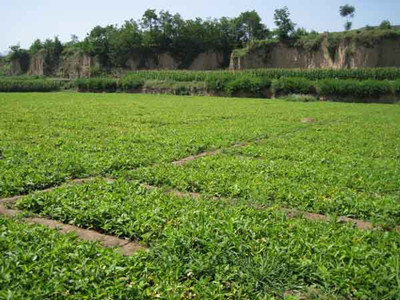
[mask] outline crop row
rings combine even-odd
[[[351,79],[364,80],[368,79],[381,80],[391,80],[400,79],[400,68],[366,68],[364,69],[262,69],[238,71],[181,71],[143,71],[129,72],[126,76],[133,78],[144,80],[160,80],[183,81],[206,81],[210,78],[214,77],[234,79],[244,75],[249,76],[262,77],[271,79],[275,79],[283,77],[299,77],[312,80],[331,79]]]
[[[61,81],[46,79],[39,79],[17,78],[8,78],[0,77],[0,92],[47,92],[56,91],[60,90],[63,85]]]
[[[128,277],[134,286],[143,288],[140,293],[159,292],[158,299],[181,299],[184,294],[196,299],[260,299],[283,298],[284,292],[307,293],[312,286],[321,298],[386,299],[396,299],[398,288],[396,264],[398,258],[399,242],[397,233],[385,233],[381,231],[362,232],[344,224],[311,222],[300,218],[287,219],[282,213],[271,210],[258,210],[244,205],[201,199],[182,198],[164,194],[159,191],[149,191],[136,184],[123,181],[111,183],[96,181],[84,185],[62,188],[50,193],[28,196],[17,203],[20,208],[65,222],[97,229],[108,233],[140,240],[150,246],[150,253],[141,255],[140,259],[133,257],[129,271],[123,277]]]

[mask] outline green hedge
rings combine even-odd
[[[116,79],[108,78],[89,78],[85,79],[77,79],[74,83],[75,87],[77,87],[78,91],[81,92],[116,92],[117,90],[117,81]]]
[[[275,95],[284,94],[284,95],[293,94],[311,94],[315,93],[315,83],[307,79],[303,78],[279,78],[281,79],[276,79],[272,81],[272,89]]]
[[[394,95],[393,88],[393,83],[386,81],[381,81],[367,80],[363,81],[349,80],[322,80],[317,83],[318,93],[323,96],[340,96],[345,97],[350,96],[360,98],[377,97],[387,95]]]
[[[365,80],[369,79],[378,80],[395,80],[400,79],[400,68],[363,68],[359,69],[260,69],[236,71],[228,71],[224,70],[214,71],[186,71],[182,70],[150,71],[136,71],[127,73],[124,77],[135,77],[136,79],[147,80],[159,80],[182,81],[215,81],[219,80],[223,82],[227,80],[230,81],[244,75],[248,76],[263,77],[271,79],[277,79],[285,77],[305,78],[311,80],[334,79],[350,79]]]
[[[392,82],[392,91],[395,96],[400,97],[400,80],[399,80]]]
[[[271,85],[271,80],[265,78],[249,77],[242,77],[244,78],[239,78],[232,81],[226,84],[225,89],[226,93],[230,96],[237,94],[242,92],[252,94],[253,96],[257,96],[261,97],[264,95],[265,91],[269,89]]]
[[[143,88],[146,92],[155,93],[167,93],[175,95],[191,95],[206,94],[207,88],[205,82],[201,82],[191,81],[193,82],[173,81],[152,80],[148,80],[144,82]]]
[[[144,84],[145,80],[137,77],[138,76],[125,76],[121,78],[118,83],[118,89],[122,91],[130,91],[140,89]]]
[[[29,79],[25,78],[21,79],[7,78],[0,78],[0,92],[48,92],[61,90],[60,89],[62,85],[62,82],[48,79]]]

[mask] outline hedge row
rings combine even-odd
[[[391,96],[395,98],[400,96],[400,80],[393,81],[383,80],[365,80],[361,81],[355,80],[327,79],[317,81],[313,81],[302,78],[281,78],[279,79],[273,80],[272,85],[273,93],[278,96],[281,94],[285,95],[292,94],[306,94],[317,95],[327,97],[350,97],[363,99],[368,98],[377,98],[383,96]]]
[[[30,79],[22,78],[24,79],[4,78],[0,78],[0,92],[46,92],[57,91],[61,89],[62,83],[59,81],[44,79]]]
[[[243,96],[264,97],[272,95],[277,97],[290,94],[317,95],[327,97],[343,97],[366,98],[385,96],[392,96],[396,97],[400,96],[400,80],[394,81],[382,80],[384,81],[372,80],[366,80],[362,81],[354,80],[329,79],[314,81],[303,78],[282,78],[270,80],[264,77],[257,77],[246,74],[239,77],[218,76],[216,73],[206,79],[204,82],[194,81],[148,80],[140,80],[135,77],[130,76],[124,77],[119,80],[107,78],[103,78],[81,79],[76,81],[76,85],[79,91],[88,92],[113,92],[117,91],[128,92],[136,91],[168,93],[180,95],[197,94],[201,94],[205,92],[230,96],[243,95]]]
[[[117,80],[110,78],[102,78],[98,77],[100,78],[95,78],[79,79],[75,80],[74,84],[76,88],[77,88],[79,92],[116,92],[118,87]]]
[[[219,71],[186,71],[182,70],[148,71],[138,71],[127,73],[124,77],[134,78],[141,81],[152,80],[189,81],[208,81],[210,77],[217,77],[223,80],[241,77],[244,75],[248,76],[261,77],[272,79],[287,77],[303,78],[311,80],[334,79],[348,79],[365,80],[369,79],[378,80],[393,80],[400,79],[400,68],[363,68],[359,69],[261,69],[237,71],[227,71],[223,70]]]
[[[229,96],[266,97],[274,96],[278,97],[291,94],[314,95],[325,97],[351,97],[355,99],[378,98],[383,96],[396,98],[400,96],[400,80],[389,81],[385,80],[354,80],[328,79],[313,81],[305,78],[285,77],[271,80],[265,77],[254,76],[246,73],[235,77],[228,75],[220,76],[214,71],[205,81],[142,80],[134,76],[125,76],[118,80],[111,78],[99,78],[79,79],[73,82],[71,86],[76,88],[80,92],[130,92],[134,91],[141,92],[151,92],[167,93],[179,95],[210,94],[217,94]],[[44,92],[57,91],[63,88],[68,88],[70,83],[66,83],[58,80],[44,79],[30,79],[0,78],[0,92]]]

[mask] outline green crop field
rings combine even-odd
[[[19,218],[0,217],[0,299],[307,299],[400,299],[400,144],[400,105],[358,104],[327,102],[291,102],[276,100],[130,94],[83,94],[69,93],[0,93],[0,198],[26,194],[15,204],[25,217],[34,215],[136,241],[149,249],[126,257],[96,243],[81,240],[72,234],[62,235],[53,229],[25,223]],[[363,230],[348,222],[341,222],[340,216],[368,222],[376,227]],[[71,178],[96,178],[83,184],[60,186]],[[327,216],[323,221],[305,217],[307,212]],[[204,154],[184,162],[172,163],[197,154]],[[49,187],[59,187],[51,191],[39,192]],[[298,215],[287,211],[302,211]],[[185,192],[199,193],[191,196]]]

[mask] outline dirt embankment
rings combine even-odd
[[[300,68],[304,69],[325,68],[339,69],[350,68],[396,67],[400,67],[400,39],[385,38],[372,46],[363,45],[352,40],[343,40],[335,47],[330,46],[327,38],[324,38],[318,48],[313,50],[307,50],[301,47],[291,46],[284,43],[279,43],[271,45],[255,47],[239,54],[232,52],[230,64],[230,69],[235,70],[265,68]]]
[[[70,53],[62,56],[57,64],[49,65],[44,54],[39,53],[31,57],[28,72],[29,75],[39,75],[54,76],[68,78],[90,77],[97,70],[101,69],[98,60],[94,57],[81,53]],[[125,67],[120,71],[149,70],[163,69],[170,70],[179,69],[182,62],[175,58],[170,53],[165,53],[144,55],[137,53],[133,53],[125,63]],[[199,54],[186,69],[195,70],[213,70],[222,68],[224,63],[224,58],[223,54],[214,52],[205,52]],[[13,74],[18,75],[22,73],[16,60]]]
[[[312,49],[281,43],[268,44],[264,46],[260,45],[232,53],[230,61],[230,69],[235,70],[263,68],[299,68],[303,69],[324,68],[340,69],[351,68],[396,67],[400,67],[400,38],[384,38],[370,45],[361,43],[352,39],[343,39],[333,46],[325,35],[317,47]],[[132,53],[125,63],[125,67],[115,71],[148,70],[162,69],[171,70],[182,68],[192,70],[214,70],[226,67],[226,62],[222,53],[209,51],[198,54],[188,65],[169,53],[148,54]],[[57,62],[49,61],[44,54],[39,52],[31,57],[27,74],[33,75],[41,75],[63,77],[68,78],[89,77],[97,71],[101,71],[100,64],[96,58],[83,53],[64,53]],[[25,72],[18,61],[12,61],[10,70],[12,75],[19,75]]]

